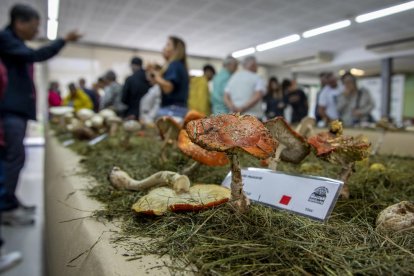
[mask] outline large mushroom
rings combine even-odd
[[[77,118],[78,118],[83,122],[85,122],[90,119],[95,115],[95,113],[94,111],[90,109],[83,108],[79,110],[76,113]]]
[[[198,211],[214,207],[229,201],[231,195],[229,190],[227,188],[213,184],[201,184],[192,186],[187,193],[177,193],[172,189],[164,187],[153,189],[146,195],[140,198],[132,207],[135,212],[150,215],[162,215],[170,211],[175,212],[194,211]]]
[[[266,128],[269,130],[273,138],[277,140],[279,144],[274,155],[269,161],[269,168],[275,171],[280,160],[287,162],[298,164],[309,154],[310,148],[308,144],[304,138],[290,127],[283,117],[277,117],[270,120],[265,123]]]
[[[343,134],[342,124],[338,121],[332,121],[329,132],[323,132],[309,138],[308,141],[316,151],[316,156],[323,160],[336,165],[340,165],[342,169],[339,178],[345,183],[341,191],[341,196],[345,198],[349,198],[349,193],[348,180],[354,170],[355,162],[368,158],[370,145],[366,137],[362,136],[355,136],[357,137],[341,135]]]
[[[308,138],[313,135],[314,128],[316,124],[316,122],[315,118],[309,117],[307,116],[302,119],[299,124],[296,128],[295,131],[303,137]]]
[[[376,229],[382,232],[399,232],[411,230],[414,230],[414,203],[407,201],[402,201],[402,202],[392,205],[383,210],[378,216],[376,222]]]
[[[65,116],[68,114],[73,114],[74,110],[74,108],[73,107],[63,106],[60,106],[56,107],[51,107],[49,108],[49,112],[52,116],[52,121],[56,120],[57,123],[59,123],[59,127],[63,129],[65,128],[66,124]]]
[[[225,152],[230,160],[232,177],[231,189],[232,203],[239,212],[246,212],[250,203],[243,190],[243,186],[241,172],[238,155],[242,151],[246,152],[255,157],[263,159],[271,156],[274,152],[277,146],[277,142],[272,137],[270,133],[260,121],[254,117],[249,115],[241,116],[237,114],[220,114],[222,115],[208,117],[208,118],[190,121],[186,126],[186,130],[191,140],[196,144],[208,150]]]
[[[108,177],[110,184],[116,188],[120,189],[124,189],[137,191],[141,191],[156,187],[167,186],[173,189],[176,193],[188,192],[190,187],[190,181],[188,177],[184,175],[181,175],[175,172],[167,171],[161,171],[154,174],[142,180],[136,180],[130,177],[128,173],[122,170],[118,167],[113,167],[109,173]]]

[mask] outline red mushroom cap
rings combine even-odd
[[[188,111],[184,119],[183,124],[183,128],[185,128],[187,124],[191,121],[204,118],[207,116],[205,114],[194,110],[189,110],[191,111]]]
[[[262,123],[256,118],[250,115],[220,114],[222,115],[212,116],[204,119],[194,120],[188,123],[186,127],[187,132],[191,140],[195,143],[208,150],[227,152],[237,149],[241,149],[258,158],[266,158],[272,155],[277,147],[277,143]]]

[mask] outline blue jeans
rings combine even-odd
[[[170,106],[168,106],[162,107],[160,108],[157,114],[157,119],[158,117],[167,116],[171,116],[184,118],[188,111],[189,110],[185,107],[178,106],[174,105]]]
[[[23,142],[26,133],[27,119],[18,115],[10,114],[3,115],[3,121],[4,133],[6,145],[1,157],[2,177],[3,181],[0,182],[0,211],[12,210],[18,207],[18,200],[15,194],[20,174],[25,162],[25,150]]]

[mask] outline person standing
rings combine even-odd
[[[227,56],[223,62],[223,67],[218,74],[214,76],[213,81],[213,87],[212,91],[211,98],[212,113],[216,115],[217,114],[227,113],[230,111],[227,107],[224,102],[224,91],[230,78],[235,71],[236,73],[238,66],[238,60],[231,56]]]
[[[54,81],[50,83],[50,84],[48,92],[48,103],[49,107],[54,107],[63,105],[62,104],[62,100],[59,89],[59,83],[55,81]]]
[[[150,87],[150,83],[148,81],[146,77],[146,73],[142,67],[142,59],[138,57],[133,57],[131,60],[132,75],[127,78],[123,87],[122,94],[122,103],[126,105],[125,117],[129,119],[140,120],[140,103],[142,98],[147,92]]]
[[[122,86],[117,81],[117,76],[114,71],[110,70],[105,74],[104,80],[106,84],[105,88],[105,92],[101,102],[101,109],[108,108],[113,109],[117,114],[119,116],[123,117],[126,107],[122,102]]]
[[[189,80],[185,42],[181,39],[174,36],[170,36],[163,50],[163,56],[167,62],[163,70],[159,71],[154,69],[151,73],[154,74],[154,82],[160,86],[162,92],[161,99],[161,107],[158,112],[157,116],[174,116],[184,118],[187,112],[187,106],[189,87]]]
[[[298,88],[295,80],[287,80],[287,79],[283,81],[283,85],[286,89],[287,92],[285,96],[286,98],[286,103],[292,107],[292,113],[290,123],[293,124],[298,124],[303,118],[307,116],[308,110],[308,104],[307,97],[303,90]]]
[[[264,115],[262,107],[262,98],[266,92],[264,83],[257,73],[258,68],[256,58],[253,56],[247,56],[243,62],[243,70],[237,72],[231,77],[225,90],[224,101],[230,112],[252,115],[262,120],[263,115]]]
[[[154,75],[147,72],[147,78],[151,86],[146,94],[142,98],[140,104],[140,121],[147,125],[153,125],[159,109],[161,102],[161,90],[159,86],[154,79]],[[157,71],[161,70],[161,66],[154,64],[155,65],[150,65],[150,69],[154,68]],[[150,71],[152,70],[147,70]]]
[[[21,169],[23,168],[25,160],[25,151],[23,143],[25,135],[28,120],[36,120],[36,94],[34,82],[34,68],[33,63],[47,60],[58,54],[67,42],[76,41],[82,36],[75,31],[69,32],[64,39],[57,39],[48,45],[35,50],[26,46],[25,41],[33,40],[38,31],[40,21],[40,17],[38,12],[30,6],[23,4],[15,4],[10,11],[10,23],[5,29],[0,32],[0,57],[8,73],[8,83],[3,98],[0,102],[0,114],[4,124],[4,129],[6,146],[2,157],[2,162],[5,173],[3,184],[7,192],[0,200],[8,204],[10,212],[3,215],[3,223],[7,219],[9,224],[25,224],[33,219],[28,219],[24,216],[18,216],[14,211],[22,210],[30,212],[33,212],[35,206],[26,206],[22,204],[15,194]]]
[[[74,108],[75,112],[81,109],[93,109],[93,104],[88,95],[81,89],[76,87],[74,83],[70,83],[68,86],[69,90],[69,94],[64,98],[63,103],[64,106],[69,106]]]
[[[344,126],[353,126],[361,123],[362,122],[371,122],[373,121],[371,113],[375,106],[374,102],[370,94],[367,90],[357,87],[356,78],[350,73],[345,73],[341,79],[344,86],[344,92],[338,96],[338,101],[337,106],[340,119],[343,122]]]
[[[319,96],[318,105],[318,114],[321,116],[322,120],[319,125],[325,124],[326,125],[331,121],[340,118],[337,109],[337,99],[341,92],[337,82],[337,78],[333,73],[329,72],[326,77],[327,79],[327,83],[321,92]]]
[[[79,82],[79,88],[85,92],[93,103],[93,110],[96,112],[100,111],[99,110],[99,96],[95,90],[87,88],[86,85],[86,81],[84,78],[80,78],[78,84]]]
[[[188,103],[188,107],[190,110],[194,110],[202,113],[208,116],[211,114],[210,99],[209,83],[215,75],[215,70],[213,66],[208,64],[203,67],[204,76],[192,77],[190,81],[190,85]]]
[[[267,119],[271,119],[275,117],[282,116],[284,116],[284,110],[286,106],[284,94],[280,86],[277,78],[272,76],[269,80],[267,89],[267,93],[265,97],[264,96],[264,101],[266,104],[266,109],[265,114],[267,118]]]
[[[320,89],[317,93],[316,98],[315,113],[315,117],[316,123],[317,123],[322,120],[322,117],[320,116],[318,111],[319,107],[318,103],[319,101],[320,95],[325,86],[326,84],[327,86],[327,77],[328,73],[326,72],[322,72],[319,74],[320,84]]]

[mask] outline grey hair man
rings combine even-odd
[[[228,113],[229,110],[224,102],[224,91],[226,87],[231,76],[237,71],[238,65],[238,60],[231,56],[227,56],[223,62],[223,67],[220,72],[215,75],[212,81],[213,82],[212,89],[211,99],[212,111],[213,114],[217,114]]]
[[[248,114],[259,118],[263,117],[262,99],[266,91],[264,82],[257,73],[258,67],[256,58],[253,56],[247,56],[242,63],[244,69],[236,73],[231,77],[228,84],[225,89],[224,100],[230,112],[234,112],[244,114]]]

